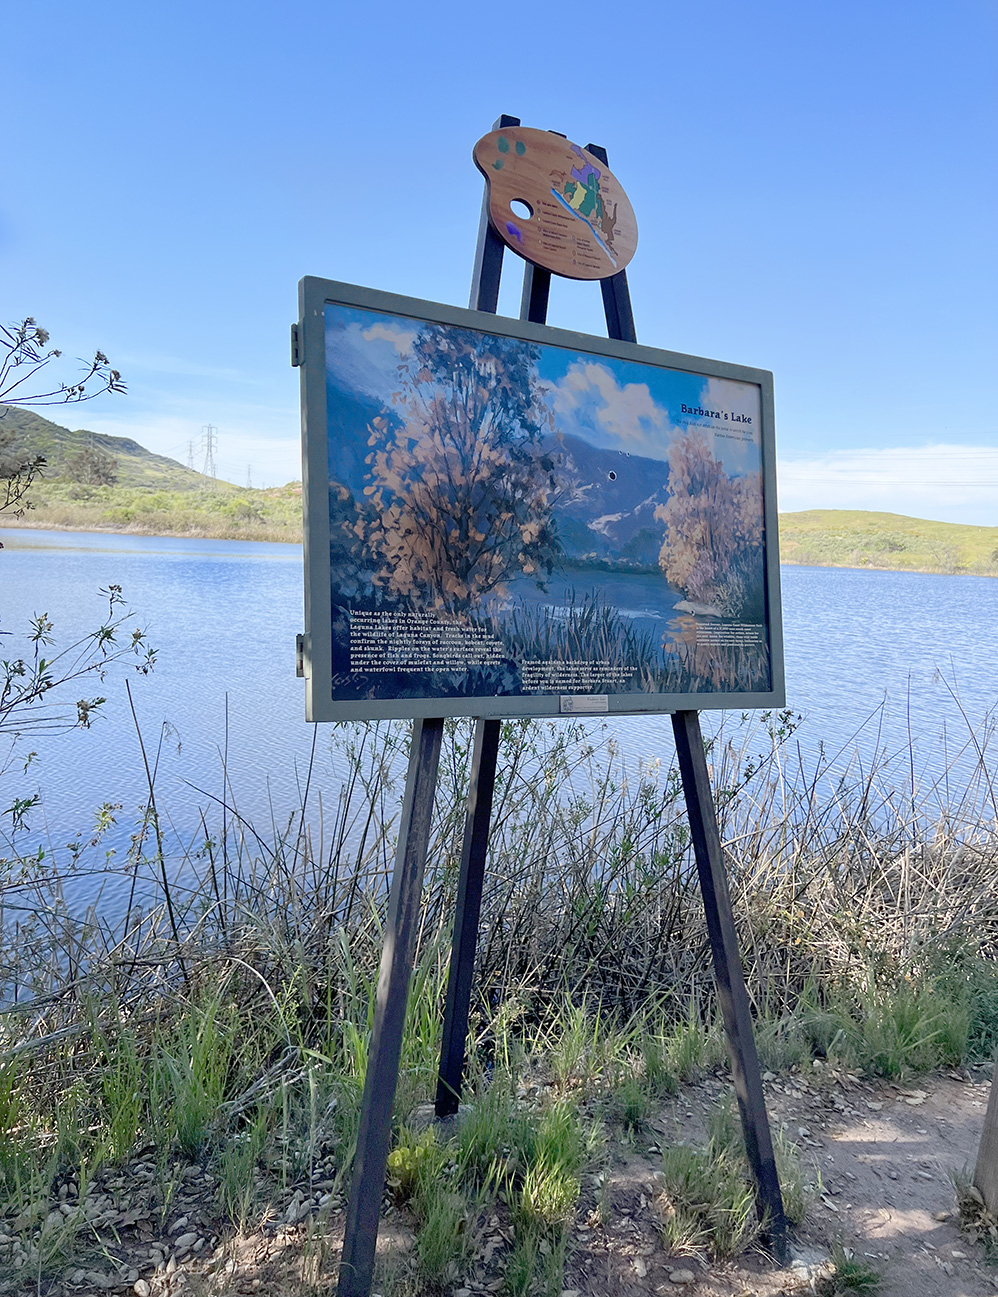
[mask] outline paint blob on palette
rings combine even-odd
[[[508,247],[532,263],[564,277],[586,280],[607,278],[625,268],[633,256],[638,241],[635,216],[623,188],[604,163],[587,150],[551,132],[518,126],[492,131],[479,140],[474,149],[474,161],[487,180],[491,224]]]

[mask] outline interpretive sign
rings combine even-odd
[[[309,720],[456,715],[506,716],[773,706],[783,705],[771,374],[761,371],[309,278],[300,284],[306,570],[305,669]]]
[[[490,222],[506,245],[532,263],[566,277],[583,280],[603,279],[618,273],[632,260],[638,240],[635,216],[623,188],[602,160],[553,132],[517,126],[492,131],[477,142],[472,156],[487,181]]]

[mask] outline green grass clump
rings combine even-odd
[[[398,1203],[410,1206],[417,1227],[416,1249],[419,1271],[424,1279],[437,1283],[455,1276],[466,1252],[470,1233],[468,1227],[472,1204],[459,1182],[452,1141],[440,1142],[435,1131],[431,1129],[418,1136],[405,1129],[388,1159],[388,1184]]]
[[[662,1206],[664,1243],[668,1251],[679,1254],[707,1254],[716,1258],[730,1257],[742,1251],[757,1234],[753,1192],[738,1160],[729,1156],[718,1157],[712,1147],[704,1151],[678,1145],[663,1152],[664,1195]]]
[[[502,1288],[503,1297],[526,1297],[533,1286],[540,1256],[540,1237],[533,1231],[520,1231],[506,1262]]]
[[[544,1113],[539,1122],[523,1129],[524,1138],[520,1148],[521,1165],[509,1181],[507,1194],[514,1231],[513,1246],[504,1266],[504,1291],[511,1297],[523,1297],[536,1282],[547,1297],[556,1297],[562,1290],[569,1235],[581,1189],[581,1173],[597,1152],[599,1139],[597,1127],[585,1128],[574,1105],[559,1100]]]
[[[515,1101],[512,1079],[507,1072],[499,1072],[487,1081],[480,1075],[471,1100],[463,1105],[455,1141],[455,1154],[463,1180],[474,1190],[484,1189],[493,1190],[509,1182],[511,1175],[521,1171],[527,1151],[532,1148],[534,1122],[529,1113]]]
[[[587,1158],[586,1139],[581,1128],[577,1112],[567,1103],[560,1102],[551,1107],[543,1116],[527,1149],[526,1166],[514,1208],[514,1218],[526,1225],[551,1230],[567,1224],[572,1220],[580,1191],[580,1172]]]
[[[758,1235],[762,1227],[756,1216],[755,1196],[744,1154],[741,1132],[730,1102],[718,1107],[710,1117],[707,1146],[701,1149],[680,1145],[663,1149],[661,1212],[663,1241],[668,1250],[677,1254],[706,1255],[719,1260],[740,1254]],[[798,1149],[779,1133],[773,1142],[787,1219],[793,1224],[803,1221],[811,1193],[805,1185]]]
[[[909,1071],[924,1071],[934,1066],[958,1063],[965,1053],[970,1016],[965,1005],[954,1002],[952,998],[934,994],[931,988],[902,983],[895,988],[874,992],[863,1003],[858,1018],[851,1023],[852,1058],[870,1074],[895,1078]]]
[[[651,1100],[646,1087],[642,1085],[638,1077],[632,1076],[624,1079],[616,1093],[617,1114],[625,1130],[633,1135],[638,1134],[645,1126],[651,1107]]]
[[[568,1228],[574,1220],[583,1171],[598,1150],[598,1130],[583,1123],[574,1105],[560,1099],[541,1111],[527,1108],[516,1099],[510,1076],[501,1074],[479,1087],[454,1126],[436,1126],[418,1135],[404,1126],[388,1159],[388,1184],[397,1204],[407,1210],[414,1225],[416,1265],[422,1280],[438,1284],[455,1280],[467,1260],[484,1214],[507,1211],[512,1231],[512,1243],[502,1260],[504,1291],[524,1294],[537,1282],[545,1292],[560,1292],[568,1239]]]
[[[850,1251],[838,1247],[832,1250],[833,1273],[819,1281],[817,1291],[819,1297],[872,1297],[880,1291],[883,1283],[883,1276],[881,1272],[867,1263],[856,1258]]]
[[[244,1229],[251,1220],[257,1206],[257,1191],[256,1172],[271,1129],[271,1117],[266,1108],[262,1107],[247,1115],[246,1124],[218,1145],[214,1161],[219,1180],[220,1205],[237,1229]]]

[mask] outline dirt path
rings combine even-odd
[[[820,1190],[798,1235],[798,1256],[814,1263],[836,1243],[883,1272],[882,1297],[998,1297],[998,1269],[987,1263],[981,1246],[970,1242],[958,1229],[952,1173],[973,1169],[990,1083],[978,1072],[937,1076],[908,1087],[874,1084],[841,1074],[817,1071],[810,1076],[767,1077],[767,1100],[773,1125],[783,1127],[820,1177]],[[702,1297],[771,1297],[810,1290],[811,1271],[799,1262],[796,1268],[776,1270],[759,1254],[708,1267],[694,1259],[664,1258],[654,1211],[658,1154],[653,1143],[619,1164],[612,1181],[614,1208],[609,1226],[598,1241],[585,1229],[572,1262],[573,1283],[581,1293],[617,1297],[682,1291]],[[707,1113],[729,1093],[724,1081],[712,1079],[679,1095],[653,1124],[664,1141],[699,1139]],[[683,1270],[693,1281],[677,1284]]]

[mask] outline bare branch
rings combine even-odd
[[[38,383],[41,372],[63,354],[56,348],[48,349],[50,334],[30,316],[8,326],[0,325],[0,405],[45,406],[83,402],[105,393],[123,394],[127,389],[119,371],[113,368],[104,353],[98,350],[91,361],[80,359],[81,375],[75,382],[61,382],[50,387]],[[5,411],[0,410],[0,513],[11,508],[19,517],[31,506],[26,495],[35,478],[43,473],[46,463],[44,456],[31,454],[25,449],[15,453],[11,448],[12,434],[4,438],[2,423]]]

